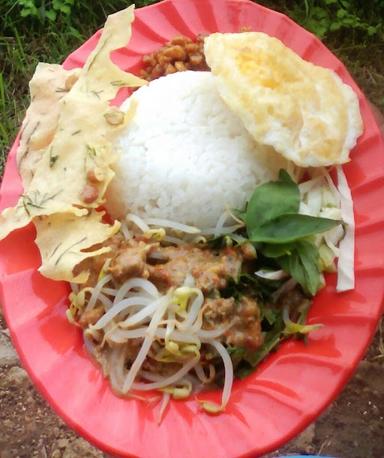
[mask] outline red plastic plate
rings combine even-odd
[[[26,368],[36,385],[57,412],[76,431],[101,448],[115,455],[150,457],[224,457],[257,456],[274,449],[290,439],[307,425],[334,399],[353,372],[374,333],[381,312],[384,290],[384,208],[384,143],[366,99],[339,60],[317,39],[286,17],[246,0],[166,0],[161,3],[137,10],[132,39],[128,47],[114,53],[113,58],[124,69],[134,71],[140,68],[141,55],[153,51],[177,33],[192,37],[199,33],[238,31],[243,25],[276,36],[305,59],[335,70],[358,94],[365,126],[365,130],[352,154],[352,161],[344,167],[354,197],[356,224],[356,289],[342,294],[335,294],[335,275],[328,276],[326,286],[316,298],[309,316],[309,323],[324,323],[324,327],[310,335],[308,345],[295,341],[287,342],[244,381],[236,381],[228,408],[223,415],[210,416],[200,411],[195,401],[172,402],[160,427],[156,422],[156,408],[133,399],[122,399],[114,395],[99,370],[87,356],[79,330],[68,324],[65,316],[68,288],[66,284],[47,280],[36,271],[41,261],[34,240],[35,234],[32,226],[16,232],[0,243],[1,300],[14,343]],[[15,164],[16,141],[10,154],[1,191],[1,209],[14,204],[22,188]],[[101,35],[97,33],[63,62],[66,68],[81,66]],[[219,393],[212,393],[211,398],[219,401]]]

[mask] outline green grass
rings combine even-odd
[[[54,63],[59,63],[104,23],[107,14],[123,8],[133,2],[118,0],[73,0],[70,13],[58,13],[54,22],[46,18],[42,4],[48,8],[51,2],[42,0],[32,0],[33,4],[40,5],[39,16],[22,17],[22,9],[19,5],[27,2],[23,0],[2,0],[0,4],[0,16],[2,20],[0,27],[0,176],[1,178],[7,153],[25,114],[25,110],[29,103],[28,92],[28,83],[38,62],[43,61]],[[321,36],[326,43],[345,63],[357,81],[371,99],[384,111],[384,29],[384,0],[369,0],[362,2],[355,0],[259,0],[260,3],[288,14],[303,25]],[[143,0],[135,2],[138,7],[157,2],[154,0]],[[59,5],[70,4],[72,0],[60,0]],[[340,14],[338,10],[346,10],[345,14]],[[364,2],[364,7],[359,6]]]
[[[0,177],[2,176],[7,154],[19,128],[29,103],[28,84],[39,61],[54,63],[61,63],[65,57],[104,24],[107,15],[123,8],[133,2],[121,0],[97,1],[80,1],[70,17],[59,17],[57,21],[53,23],[48,21],[42,22],[35,18],[22,18],[15,2],[0,2],[0,16],[2,20],[0,27]],[[154,2],[149,0],[135,1],[138,6],[143,6]]]

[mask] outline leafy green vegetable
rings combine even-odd
[[[291,213],[297,213],[299,209],[300,197],[299,188],[286,171],[282,169],[279,174],[279,180],[275,182],[269,182],[257,187],[251,197],[247,206],[245,219],[248,235],[251,235],[254,229],[284,214]]]
[[[245,220],[248,238],[265,258],[272,258],[279,266],[293,277],[303,288],[307,293],[314,295],[321,286],[323,281],[321,272],[318,249],[308,238],[316,234],[325,232],[340,224],[339,220],[315,217],[307,215],[299,214],[300,198],[299,188],[286,171],[280,170],[278,181],[266,183],[257,187],[251,197],[246,209]]]
[[[264,338],[264,342],[258,350],[254,351],[247,350],[244,354],[244,360],[249,363],[252,367],[256,367],[273,349],[275,349],[284,337],[282,334],[285,326],[281,312],[272,329],[265,334]]]
[[[245,349],[242,347],[235,347],[229,346],[226,348],[231,358],[233,363],[235,366],[240,363],[240,362],[243,358],[245,353]]]
[[[273,293],[282,285],[283,281],[281,280],[267,280],[250,274],[242,273],[236,286],[239,293],[246,292],[250,287],[262,304],[264,302],[269,302]]]
[[[235,376],[239,379],[244,379],[249,375],[256,369],[247,363],[244,364],[241,364],[235,371]]]
[[[290,255],[295,248],[295,244],[293,243],[288,243],[286,244],[265,244],[260,246],[260,251],[262,248],[262,254],[268,258],[278,258],[285,255]]]
[[[265,333],[264,334],[264,342],[258,350],[254,351],[239,347],[231,347],[227,348],[234,364],[236,377],[242,379],[249,375],[260,362],[272,351],[276,349],[280,342],[287,337],[283,334],[284,328],[284,324],[280,311],[279,320],[273,329]]]
[[[278,321],[280,314],[281,316],[281,311],[278,309],[273,308],[270,306],[265,306],[267,307],[263,307],[262,314],[262,318],[264,318],[268,323],[271,326],[276,325],[274,324]]]
[[[276,243],[277,244],[290,242],[319,233],[325,232],[340,224],[341,222],[337,220],[310,216],[301,214],[285,214],[277,217],[260,226],[254,227],[249,233],[249,237],[251,241],[256,242]]]
[[[323,283],[322,268],[331,264],[333,260],[333,253],[323,249],[321,253],[314,242],[316,234],[325,232],[340,224],[338,220],[322,218],[299,214],[300,198],[299,188],[286,171],[280,170],[278,181],[267,183],[256,188],[246,208],[244,217],[248,239],[257,250],[257,258],[252,264],[252,268],[277,270],[281,268],[300,284],[304,292],[314,296]],[[283,284],[285,280],[270,280],[248,273],[242,273],[236,283],[230,281],[228,292],[238,298],[252,290],[253,295],[258,299],[262,331],[264,340],[262,345],[255,351],[246,348],[232,347],[227,348],[234,365],[236,376],[242,378],[246,376],[272,351],[276,349],[281,342],[292,336],[304,339],[308,333],[322,326],[318,324],[312,325],[305,325],[306,315],[311,301],[303,297],[298,304],[295,297],[283,307],[270,305],[273,293]]]
[[[285,271],[289,273],[303,288],[304,290],[314,296],[322,284],[321,272],[320,269],[318,249],[314,244],[308,241],[303,240],[296,243],[290,255],[286,255],[276,259],[277,261]]]
[[[262,323],[264,342],[255,352],[241,347],[229,347],[227,348],[235,367],[235,373],[238,378],[243,378],[250,374],[254,369],[268,354],[277,349],[280,343],[290,337],[300,338],[305,340],[308,333],[321,328],[322,324],[305,325],[306,316],[311,302],[306,299],[295,312],[297,321],[292,321],[289,316],[290,310],[288,306],[281,308],[275,308],[265,307],[264,314],[264,319]],[[265,313],[269,310],[272,313]]]

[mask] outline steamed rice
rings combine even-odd
[[[118,140],[121,154],[116,167],[116,176],[111,184],[108,199],[108,209],[112,216],[121,218],[130,211],[144,218],[148,217],[163,218],[200,227],[213,227],[226,207],[242,208],[257,184],[276,178],[279,168],[288,168],[287,162],[272,150],[256,144],[237,117],[227,107],[219,96],[211,73],[188,71],[165,76],[136,91],[122,106],[123,111],[128,110],[133,100],[137,102],[134,117]]]

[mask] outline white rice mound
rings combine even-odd
[[[287,161],[269,148],[258,146],[243,126],[239,118],[230,111],[220,97],[210,72],[187,71],[173,74],[160,78],[139,89],[123,103],[122,108],[126,112],[134,99],[137,103],[134,116],[119,138],[118,145],[121,153],[116,166],[116,175],[109,187],[106,206],[112,216],[120,219],[130,212],[143,217],[162,218],[196,226],[200,228],[214,227],[226,208],[243,208],[257,184],[276,178],[280,168],[287,168]]]

